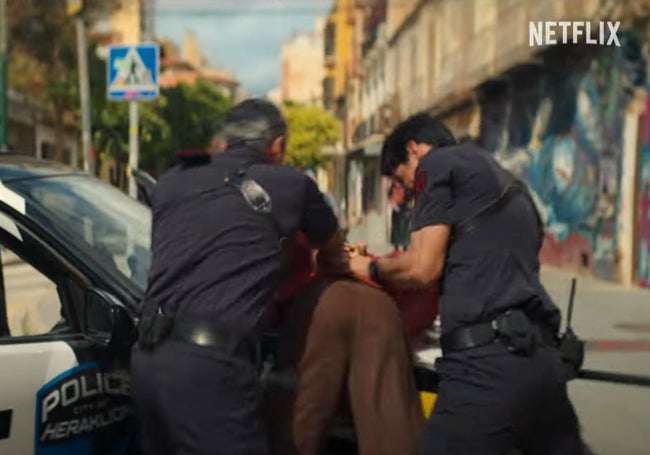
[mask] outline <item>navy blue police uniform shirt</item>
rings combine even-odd
[[[235,148],[213,156],[208,164],[193,166],[177,166],[164,175],[155,186],[152,197],[152,262],[145,299],[146,305],[158,305],[165,314],[187,321],[208,323],[231,333],[249,336],[264,328],[264,314],[282,279],[283,257],[280,249],[278,232],[264,214],[254,211],[236,188],[222,185],[225,178],[238,170],[247,168],[247,174],[263,187],[272,199],[272,216],[283,235],[291,236],[301,229],[314,245],[329,241],[337,228],[337,219],[313,181],[306,175],[286,166],[268,164],[261,152],[245,148]],[[202,190],[216,187],[215,191],[196,193]]]
[[[523,308],[531,319],[556,333],[560,323],[560,313],[539,280],[539,233],[535,211],[524,194],[517,194],[499,210],[489,211],[472,221],[473,228],[450,238],[443,274],[440,279],[440,308],[441,326],[444,334],[459,327],[487,321],[511,308]],[[483,149],[468,144],[430,150],[420,161],[416,171],[415,190],[416,200],[412,220],[412,232],[427,226],[444,224],[451,226],[467,219],[499,197],[510,182],[509,174]]]

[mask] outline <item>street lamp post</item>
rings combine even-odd
[[[6,4],[6,0],[0,0],[0,152],[8,152],[8,89],[8,41]]]
[[[84,161],[84,170],[94,175],[95,171],[94,158],[91,154],[91,127],[90,104],[90,96],[88,66],[88,52],[86,36],[86,27],[83,15],[79,14],[75,20],[76,24],[78,55],[78,61],[80,93],[82,131],[82,142]],[[73,166],[77,167],[77,155],[74,153],[73,162]]]
[[[88,68],[88,50],[86,34],[86,25],[84,15],[84,0],[67,0],[67,14],[75,18],[77,44],[78,72],[80,95],[80,103],[82,131],[82,144],[84,160],[84,170],[94,175],[95,169],[95,160],[92,154],[91,135],[90,94]],[[72,156],[72,166],[77,167],[78,161],[76,153]]]

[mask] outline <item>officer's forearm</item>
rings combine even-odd
[[[416,255],[412,251],[408,251],[396,257],[383,257],[378,259],[377,264],[377,273],[381,283],[389,287],[401,289],[420,289],[425,288],[431,285],[439,278],[440,272],[436,270],[425,270],[421,267]]]

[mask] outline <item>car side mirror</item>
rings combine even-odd
[[[100,290],[92,289],[87,294],[86,300],[83,333],[87,339],[101,346],[130,346],[137,340],[137,331],[136,324],[134,319],[126,308],[117,298],[106,292]]]

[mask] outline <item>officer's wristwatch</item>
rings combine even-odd
[[[368,274],[370,279],[376,283],[381,284],[381,280],[379,276],[378,262],[377,259],[372,259],[374,260],[371,260],[368,266]]]

